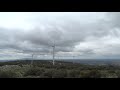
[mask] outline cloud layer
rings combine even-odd
[[[102,58],[111,56],[116,57],[114,56],[118,57],[120,55],[119,51],[120,45],[120,27],[119,23],[120,13],[92,13],[64,13],[60,12],[62,13],[43,13],[31,13],[30,12],[29,17],[25,18],[25,15],[28,15],[28,13],[24,15],[22,14],[24,16],[24,20],[26,20],[27,24],[30,28],[15,28],[1,27],[0,30],[0,49],[1,53],[0,54],[1,56],[8,55],[14,55],[24,57],[26,54],[26,57],[30,53],[47,54],[51,55],[52,49],[53,41],[55,41],[56,47],[56,54],[59,55],[69,55],[69,56],[73,55],[80,56],[86,58]],[[22,16],[21,19],[23,19]]]

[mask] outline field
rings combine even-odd
[[[30,64],[31,61],[29,60],[20,60],[18,61],[14,61],[0,62],[0,78],[119,78],[120,76],[120,66],[116,65],[110,65],[112,64],[104,65],[90,65],[78,63],[67,62],[63,61],[56,61],[54,66],[52,65],[52,61],[48,60],[34,60],[33,65]]]

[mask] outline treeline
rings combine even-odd
[[[54,66],[53,66],[51,61],[40,61],[34,60],[34,62],[32,66],[31,67],[30,62],[32,61],[26,60],[22,61],[17,61],[5,62],[1,62],[0,65],[0,78],[119,78],[120,76],[120,66],[106,65],[102,66],[94,65],[86,65],[75,63],[74,64],[70,62],[67,62],[57,61]]]

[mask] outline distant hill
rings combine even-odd
[[[91,65],[109,65],[107,64],[116,65],[120,65],[120,59],[61,59],[57,60],[57,59],[54,61],[62,61],[74,63],[86,64]],[[0,62],[5,62],[18,61],[27,61],[25,60],[30,61],[33,59],[29,58],[21,58],[23,59],[9,60],[0,60]],[[46,60],[38,59],[36,59],[32,61],[37,61],[35,60],[40,61],[42,60],[43,61],[51,61],[52,63],[52,59],[44,59]]]

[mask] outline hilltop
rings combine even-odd
[[[84,64],[76,63],[61,61],[56,61],[54,66],[52,65],[52,61],[50,60],[34,60],[33,65],[29,64],[32,62],[29,60],[19,60],[15,61],[1,62],[0,63],[0,78],[119,78],[120,76],[120,66],[114,65],[109,65],[111,64],[105,65],[88,65]]]

